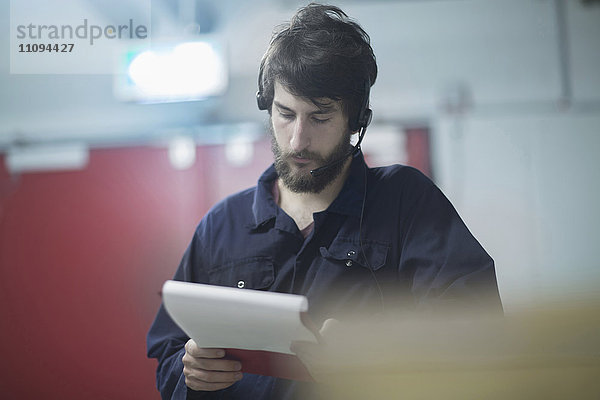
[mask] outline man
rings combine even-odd
[[[309,315],[318,327],[331,318],[343,321],[366,313],[391,314],[412,310],[437,309],[446,304],[460,304],[467,307],[484,305],[489,310],[501,312],[493,262],[469,232],[451,205],[435,185],[415,169],[398,165],[382,168],[367,168],[358,145],[351,147],[350,138],[358,133],[361,139],[370,120],[368,105],[369,88],[376,81],[377,67],[367,33],[337,7],[312,4],[299,10],[288,24],[275,34],[260,65],[258,107],[269,111],[275,163],[259,178],[257,186],[232,196],[213,207],[201,221],[175,275],[179,280],[242,288],[301,294],[307,296],[310,306]],[[158,359],[157,384],[164,398],[182,399],[187,397],[249,399],[306,398],[309,384],[242,373],[240,362],[224,359],[224,350],[200,348],[177,327],[161,307],[148,336],[148,355]]]

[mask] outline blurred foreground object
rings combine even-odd
[[[321,389],[324,398],[343,399],[594,399],[600,398],[600,302],[589,304],[573,304],[553,308],[523,311],[508,315],[504,318],[474,319],[453,317],[430,319],[413,319],[393,323],[381,322],[342,327],[331,334],[328,347],[314,356],[325,364],[323,370],[336,371],[327,376]]]

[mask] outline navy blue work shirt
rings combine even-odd
[[[388,313],[422,308],[433,309],[448,304],[477,308],[483,306],[490,312],[502,312],[493,261],[468,230],[449,201],[431,181],[416,169],[399,165],[368,169],[360,152],[353,157],[348,178],[338,196],[325,211],[314,213],[314,229],[305,239],[294,222],[275,202],[271,191],[278,176],[273,166],[265,171],[255,187],[226,198],[211,209],[200,222],[173,279],[217,285],[306,295],[309,302],[309,315],[318,327],[328,318],[344,319],[361,311],[384,310]],[[306,398],[310,384],[249,374],[229,388],[214,392],[195,392],[186,388],[182,361],[187,335],[171,320],[162,305],[147,336],[148,356],[158,359],[157,386],[164,399],[202,398],[235,399],[283,399]],[[364,212],[360,229],[365,189]]]

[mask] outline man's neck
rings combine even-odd
[[[289,216],[293,218],[300,230],[304,229],[308,225],[313,222],[313,213],[326,210],[339,194],[347,178],[352,160],[348,159],[345,163],[342,173],[336,178],[319,193],[297,193],[292,191],[279,179],[277,183],[279,191],[279,205]]]

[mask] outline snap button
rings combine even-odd
[[[353,261],[351,260],[347,260],[345,264],[347,267],[351,267],[353,265]]]
[[[238,281],[237,285],[238,289],[239,287],[240,289],[245,287],[245,282],[243,280],[239,280],[241,281]]]
[[[354,257],[356,254],[357,253],[353,250],[351,250],[347,252],[347,256],[350,257]]]

